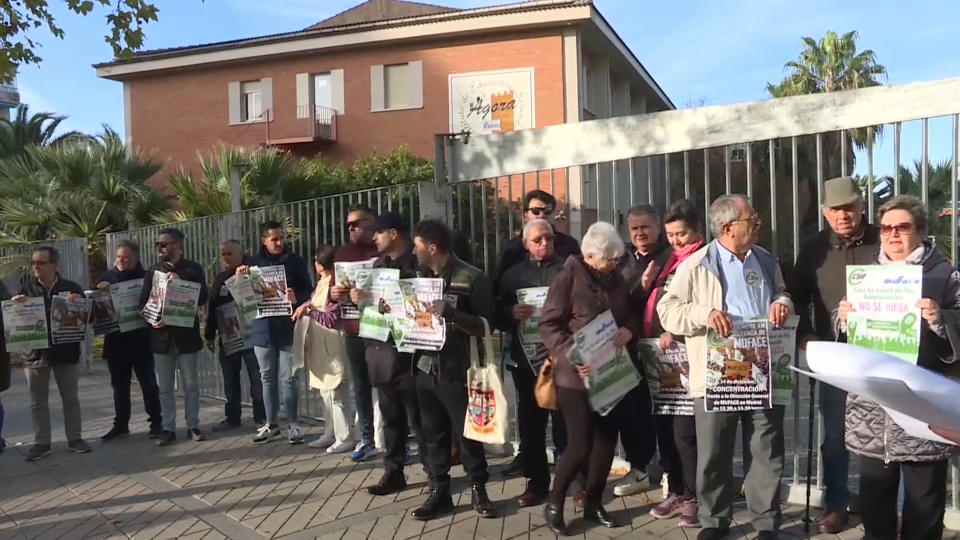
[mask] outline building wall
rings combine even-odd
[[[561,36],[558,29],[526,37],[491,37],[432,45],[413,45],[325,54],[179,72],[170,72],[128,81],[130,117],[128,123],[134,146],[167,159],[166,171],[174,170],[180,164],[195,171],[197,150],[204,151],[219,143],[256,146],[265,139],[266,131],[263,123],[229,125],[228,85],[232,82],[272,78],[272,98],[275,120],[270,129],[281,129],[288,137],[291,129],[280,122],[297,118],[296,75],[302,73],[318,73],[343,69],[344,114],[337,119],[337,142],[300,148],[298,154],[320,151],[332,160],[350,162],[373,149],[388,151],[402,145],[427,158],[433,157],[433,134],[449,132],[449,74],[534,67],[536,127],[563,123],[563,90]],[[371,66],[403,63],[422,60],[423,78],[423,108],[371,112]]]

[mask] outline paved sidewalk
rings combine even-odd
[[[498,519],[479,520],[469,506],[469,488],[460,478],[454,484],[457,513],[425,524],[411,519],[408,514],[426,499],[425,475],[418,465],[408,469],[410,488],[394,497],[372,497],[361,488],[376,482],[381,473],[379,461],[355,464],[345,456],[330,456],[302,445],[292,446],[283,441],[262,445],[251,444],[253,423],[224,435],[210,433],[209,427],[222,418],[222,405],[212,401],[202,403],[201,420],[210,440],[199,443],[182,440],[174,447],[158,448],[146,438],[146,420],[142,413],[134,415],[132,437],[105,445],[97,439],[111,427],[113,413],[112,398],[105,366],[99,361],[81,382],[85,437],[94,449],[92,455],[67,454],[56,389],[50,389],[55,444],[53,454],[34,464],[23,460],[32,439],[28,398],[23,373],[14,373],[14,387],[1,396],[6,410],[5,436],[11,446],[0,456],[0,540],[101,538],[239,540],[277,538],[292,540],[325,539],[517,539],[554,537],[543,525],[540,508],[520,509],[511,499],[523,492],[523,479],[502,480],[496,472],[509,458],[491,459],[493,478],[488,487],[501,515]],[[653,502],[645,495],[608,501],[607,508],[627,526],[603,530],[583,522],[568,502],[567,519],[577,538],[661,538],[681,540],[696,538],[696,531],[679,530],[676,520],[656,521],[647,514]],[[803,537],[802,508],[785,508],[784,538]],[[741,507],[735,518],[739,524],[730,539],[755,536]],[[854,528],[843,535],[823,538],[859,538],[863,532]],[[310,427],[308,441],[321,430]],[[135,394],[134,411],[143,410]],[[648,495],[659,501],[656,491]]]

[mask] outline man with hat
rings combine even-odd
[[[839,177],[826,181],[822,189],[822,212],[829,226],[801,245],[790,280],[788,290],[800,315],[797,337],[798,347],[803,350],[810,340],[845,341],[847,336],[835,334],[834,327],[839,302],[846,296],[846,281],[837,277],[845,275],[847,265],[872,265],[879,246],[879,229],[865,220],[863,195],[855,182],[851,177]],[[849,502],[848,477],[849,458],[844,441],[844,419],[846,403],[846,391],[820,382],[819,408],[823,416],[824,438],[821,448],[824,472],[824,512],[818,520],[819,533],[834,534],[841,532],[849,519],[847,508]]]
[[[423,438],[420,422],[415,380],[412,375],[412,354],[398,351],[392,337],[388,337],[386,343],[371,339],[365,339],[366,357],[370,383],[376,389],[383,423],[385,454],[383,459],[385,472],[377,484],[366,488],[370,494],[381,496],[395,493],[407,487],[403,471],[404,465],[408,458],[407,442],[410,430],[414,431],[417,438],[419,459],[426,469],[427,446]],[[372,227],[374,243],[379,256],[374,263],[374,268],[399,269],[401,279],[416,277],[417,263],[409,236],[409,228],[400,215],[392,212],[385,212],[376,219]],[[351,299],[359,304],[364,293],[358,289],[351,289]]]

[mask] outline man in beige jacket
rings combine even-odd
[[[707,412],[704,404],[708,328],[723,336],[730,335],[734,321],[749,317],[768,317],[774,326],[782,326],[795,307],[787,295],[777,258],[756,244],[760,221],[746,196],[733,194],[719,197],[710,208],[709,224],[715,240],[691,256],[678,267],[670,288],[657,306],[663,329],[675,335],[684,336],[690,365],[690,390],[695,400],[697,444],[697,496],[700,507],[700,520],[704,528],[698,536],[698,540],[716,540],[728,535],[732,521],[734,494],[732,464],[738,423],[742,422],[745,439],[749,439],[752,456],[745,480],[747,504],[760,540],[774,540],[782,522],[780,506],[780,481],[784,464],[783,406],[741,412]]]

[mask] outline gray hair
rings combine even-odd
[[[741,201],[749,204],[749,200],[745,195],[739,194],[726,194],[717,198],[711,205],[709,215],[709,224],[711,232],[715,238],[722,236],[723,230],[723,226],[730,224],[740,219],[741,210],[739,204]]]
[[[239,247],[243,252],[243,245],[239,240],[235,239],[227,239],[229,240],[225,240],[220,243],[220,247],[226,247],[232,245]]]
[[[136,242],[126,239],[120,240],[117,245],[117,250],[122,249],[128,249],[138,260],[140,257],[140,246]]]
[[[590,256],[601,258],[617,258],[623,256],[625,250],[625,246],[622,238],[619,232],[612,224],[600,221],[591,225],[583,236],[581,243],[581,249],[582,253],[585,257]]]
[[[633,216],[637,217],[645,215],[648,215],[652,217],[654,221],[659,223],[660,219],[659,214],[655,207],[649,204],[640,204],[630,207],[626,212],[625,217],[629,217]]]
[[[926,235],[928,226],[927,207],[920,198],[912,195],[898,195],[893,197],[883,204],[878,210],[878,220],[882,219],[883,215],[888,212],[894,210],[902,210],[907,212],[911,215],[914,227],[921,235]]]
[[[539,227],[545,228],[549,231],[553,231],[552,225],[546,220],[542,219],[534,219],[525,223],[522,230],[522,237],[525,241],[529,234],[535,229]]]

